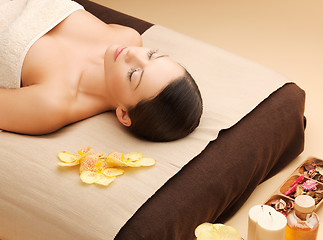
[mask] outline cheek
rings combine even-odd
[[[122,74],[121,71],[116,71],[115,70],[111,71],[106,75],[108,87],[110,90],[110,92],[114,99],[115,100],[119,103],[121,103],[125,105],[129,105],[131,101],[131,91],[128,79],[127,78],[126,74]]]
[[[111,94],[115,100],[120,101],[122,100],[123,96],[124,93],[123,93],[125,89],[124,90],[124,85],[119,76],[112,75],[110,81],[109,88],[112,94]]]
[[[111,96],[120,104],[127,105],[132,105],[135,103],[137,98],[131,89],[130,82],[128,78],[127,73],[128,72],[130,67],[124,64],[118,63],[120,64],[111,63],[113,64],[106,64],[105,67],[105,80]]]
[[[105,75],[107,84],[109,88],[113,91],[117,90],[124,87],[126,80],[126,74],[123,73],[122,69],[118,68],[115,66],[111,66],[111,67],[106,69]]]

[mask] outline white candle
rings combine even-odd
[[[285,216],[281,213],[274,210],[275,211],[271,211],[267,214],[263,214],[258,220],[256,230],[256,240],[283,240],[285,239],[285,235],[287,220]]]
[[[267,214],[267,216],[270,211],[274,211],[276,210],[272,207],[267,205],[256,205],[249,210],[248,221],[248,240],[256,240],[256,228],[258,220],[263,214]]]

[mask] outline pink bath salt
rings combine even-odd
[[[308,180],[306,181],[302,184],[302,188],[305,190],[309,191],[315,189],[315,188],[317,185],[318,184],[314,181],[312,180]]]

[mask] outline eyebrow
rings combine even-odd
[[[141,73],[137,86],[136,85],[135,90],[138,88],[141,82],[144,72],[144,69]],[[161,55],[156,57],[152,60],[155,60],[159,58],[166,57],[168,57],[168,55]]]

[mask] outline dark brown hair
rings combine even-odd
[[[185,75],[173,81],[154,98],[150,100],[141,100],[136,106],[130,107],[128,113],[132,123],[129,129],[137,136],[152,141],[170,141],[179,139],[184,137],[191,133],[199,124],[203,108],[201,95],[197,85],[191,75],[185,70]]]

